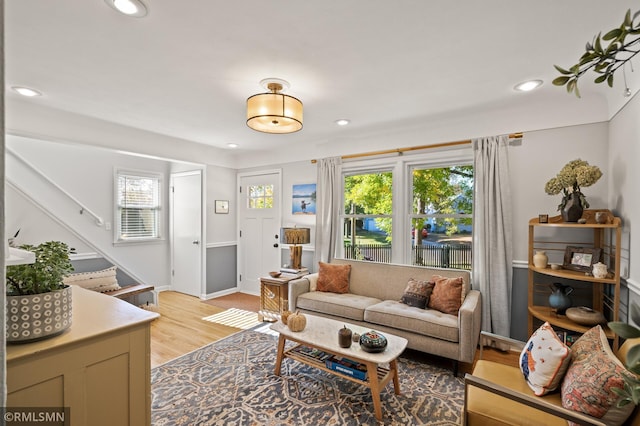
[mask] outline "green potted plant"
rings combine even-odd
[[[640,373],[640,343],[630,348],[626,358],[626,368],[637,376],[632,378],[625,377],[625,384],[624,389],[614,388],[612,390],[623,398],[619,401],[618,405],[623,406],[629,403],[636,405],[640,404],[640,379],[637,378]],[[621,337],[627,339],[633,339],[640,338],[640,329],[632,325],[619,321],[614,322],[609,322],[608,325],[613,331]],[[640,309],[636,303],[632,303],[631,307],[630,316],[634,323],[640,324]]]
[[[56,241],[48,241],[37,246],[23,245],[21,249],[35,252],[35,263],[6,266],[7,315],[7,342],[29,342],[55,336],[66,330],[71,324],[72,317],[71,302],[71,287],[63,283],[63,278],[74,270],[69,259],[69,248],[65,243]]]

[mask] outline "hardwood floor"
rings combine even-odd
[[[160,318],[151,323],[151,364],[152,368],[192,351],[212,342],[223,338],[241,330],[241,328],[227,326],[206,321],[204,318],[224,311],[225,309],[214,305],[210,302],[205,302],[196,297],[169,291],[159,293],[159,308]],[[518,354],[514,352],[503,352],[490,348],[485,348],[483,359],[511,365],[518,365]],[[460,364],[460,376],[472,371],[473,364]],[[446,368],[452,368],[449,360],[437,360]],[[420,358],[424,357],[425,362],[435,362],[426,354],[416,354]],[[480,352],[477,351],[476,360]]]
[[[159,309],[160,317],[151,323],[151,364],[152,368],[215,341],[237,332],[242,329],[214,323],[204,320],[204,318],[224,311],[224,309],[204,303],[199,298],[172,291],[159,292]]]

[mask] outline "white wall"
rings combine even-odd
[[[237,244],[236,219],[237,215],[236,207],[238,191],[236,187],[236,170],[230,168],[215,166],[208,166],[206,171],[207,201],[206,199],[207,243],[208,246],[231,245]],[[228,200],[230,208],[228,214],[215,214],[215,200]]]
[[[608,189],[608,202],[615,214],[621,216],[623,227],[623,256],[629,259],[629,266],[627,283],[634,292],[640,295],[640,268],[637,261],[632,263],[633,256],[640,253],[640,233],[634,229],[634,221],[640,223],[640,200],[638,186],[640,178],[640,96],[636,95],[611,121],[609,128],[609,152],[608,167],[610,174]]]
[[[589,187],[581,188],[592,208],[609,208],[609,199],[608,195],[610,176],[608,160],[608,123],[600,123],[545,130],[526,132],[520,145],[511,145],[509,151],[509,160],[512,195],[514,261],[527,262],[528,251],[528,221],[540,214],[558,215],[557,207],[562,199],[560,195],[548,196],[544,190],[546,182],[557,174],[565,164],[572,160],[579,158],[599,167],[603,173],[602,178],[595,184]]]
[[[115,261],[142,282],[162,286],[170,284],[170,266],[168,244],[168,207],[162,217],[162,232],[164,240],[158,243],[127,245],[114,245],[114,167],[162,174],[164,206],[168,206],[168,175],[170,163],[166,161],[120,154],[115,152],[83,146],[69,145],[13,136],[7,136],[7,148],[16,152],[92,211],[103,218],[105,226],[98,226],[88,214],[79,214],[79,208],[57,190],[40,179],[29,184],[25,191],[37,191],[37,199],[87,240],[99,251]],[[37,243],[44,241],[43,237],[50,231],[47,223],[25,220],[30,214],[16,206],[7,206],[7,226],[11,229],[18,227],[23,228],[18,242]],[[7,176],[11,178],[16,162],[9,156]],[[16,185],[25,185],[19,180]],[[25,176],[16,172],[16,176]]]

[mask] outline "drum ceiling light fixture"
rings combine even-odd
[[[294,97],[280,93],[284,89],[289,89],[289,83],[284,80],[273,78],[261,80],[260,85],[266,88],[270,92],[253,95],[247,99],[247,125],[254,130],[267,133],[282,134],[297,132],[303,128],[303,105],[301,101]]]

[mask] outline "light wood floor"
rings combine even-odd
[[[231,327],[206,321],[202,318],[224,311],[224,309],[204,302],[198,298],[175,292],[166,291],[159,294],[159,312],[161,317],[153,321],[151,325],[151,364],[152,368],[210,343],[242,330],[239,328]],[[507,353],[486,347],[482,358],[510,365],[518,365],[518,353]],[[472,371],[474,365],[468,364],[460,364],[460,375]],[[448,362],[444,362],[443,367],[449,368]]]
[[[159,309],[160,317],[151,323],[151,364],[152,368],[215,341],[242,330],[240,329],[206,321],[202,318],[225,311],[224,309],[205,303],[196,297],[170,291],[159,292]]]

